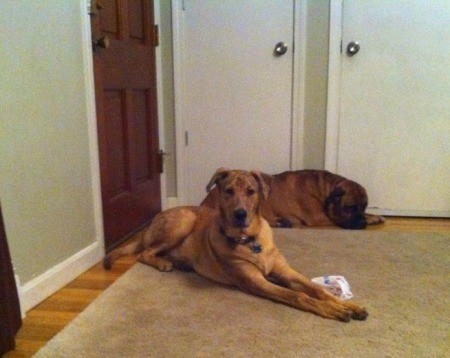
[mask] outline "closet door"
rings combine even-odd
[[[205,186],[218,167],[256,169],[271,173],[288,170],[290,166],[293,58],[294,1],[274,0],[243,1],[239,0],[216,1],[183,0],[181,14],[182,52],[182,92],[184,133],[180,144],[184,147],[186,155],[185,171],[187,199],[188,204],[199,204],[206,194]]]
[[[449,69],[450,49],[450,33],[449,29],[450,7],[447,1],[410,0],[406,1],[343,0],[342,63],[337,160],[337,172],[359,182],[368,189],[369,197],[369,206],[379,208],[381,212],[387,214],[421,216],[450,216],[450,187],[448,183],[450,163],[450,73]]]

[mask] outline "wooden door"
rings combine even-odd
[[[91,19],[92,33],[94,41],[94,66],[98,130],[105,244],[108,251],[137,229],[151,220],[154,215],[161,210],[160,178],[161,164],[158,141],[155,50],[157,43],[154,24],[153,0],[103,0],[94,2]]]
[[[15,336],[22,324],[20,308],[17,290],[15,282],[11,260],[8,248],[6,236],[1,209],[0,206],[0,357],[6,352],[15,348]]]
[[[183,38],[183,96],[185,135],[183,139],[186,152],[186,199],[189,204],[199,204],[206,194],[205,185],[218,167],[256,169],[271,173],[290,169],[292,112],[294,1],[274,0],[243,1],[239,0],[217,1],[183,0],[181,19]],[[276,53],[275,48],[281,42],[286,44],[285,52]]]
[[[435,216],[450,216],[450,187],[448,183],[450,163],[450,79],[449,62],[450,56],[449,3],[444,1],[410,0],[406,1],[344,0],[343,5],[341,96],[338,139],[337,168],[338,173],[350,177],[365,186],[369,194],[369,205],[388,215]],[[360,48],[356,54],[347,53],[347,46],[353,41],[359,42]]]

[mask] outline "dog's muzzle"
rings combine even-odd
[[[241,209],[236,209],[233,213],[234,218],[236,226],[239,226],[244,227],[248,226],[247,220],[248,214],[247,210],[240,208]]]
[[[340,226],[346,229],[356,230],[365,229],[367,225],[367,222],[365,217],[363,216],[359,216],[357,217],[345,222],[342,222]]]

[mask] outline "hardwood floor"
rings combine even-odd
[[[118,260],[111,271],[105,271],[100,262],[96,265],[27,313],[23,325],[16,338],[16,350],[7,353],[4,357],[30,357],[35,353],[81,312],[96,298],[135,263],[135,259],[131,257],[125,257]],[[450,219],[430,219],[390,217],[383,225],[371,226],[368,230],[377,231],[427,232],[445,232],[450,234]]]

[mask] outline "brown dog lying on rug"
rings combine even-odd
[[[364,229],[367,225],[378,224],[384,222],[384,217],[364,213],[368,203],[366,190],[362,186],[355,182],[327,171],[315,170],[302,170],[298,171],[289,171],[271,176],[266,174],[262,174],[263,178],[268,182],[271,188],[270,196],[261,204],[261,211],[262,215],[272,227],[291,227],[336,225],[348,229]],[[217,208],[219,204],[219,192],[217,188],[207,188],[208,194],[200,205]]]
[[[264,297],[323,317],[347,322],[351,319],[364,320],[369,313],[357,303],[341,300],[292,269],[275,246],[272,236],[272,230],[267,222],[260,214],[260,201],[269,194],[269,187],[259,172],[219,169],[212,178],[209,187],[217,185],[220,210],[215,210],[204,206],[190,207],[177,207],[158,214],[140,241],[130,243],[126,246],[114,250],[105,257],[104,265],[108,270],[118,257],[128,254],[137,254],[138,261],[164,271],[170,271],[173,266],[183,269],[192,269],[201,275],[223,284],[235,286],[248,293]]]

